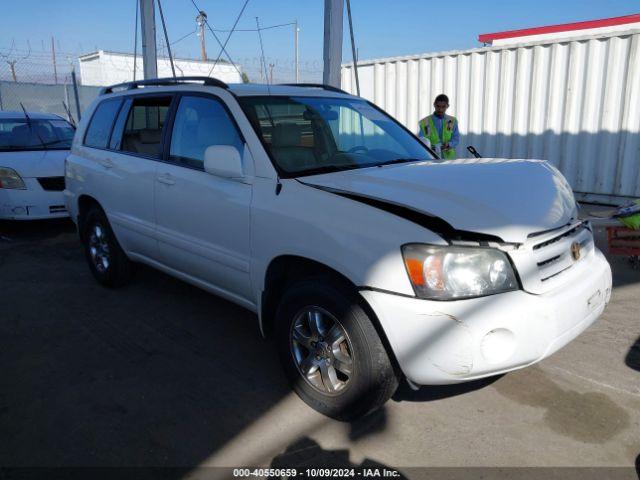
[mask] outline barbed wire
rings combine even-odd
[[[56,83],[64,84],[70,82],[70,72],[75,69],[78,74],[78,79],[81,83],[78,53],[70,52],[55,52],[57,76],[54,71],[53,56],[50,51],[32,50],[30,55],[26,58],[27,51],[0,49],[0,81],[14,81],[13,74],[15,72],[15,81],[29,83]],[[273,65],[273,73],[274,81],[291,82],[295,81],[295,59],[272,56],[266,56],[265,61],[267,65]],[[260,73],[261,58],[257,56],[236,57],[235,61],[240,69],[253,82],[265,81],[264,74]],[[323,62],[317,59],[300,61],[299,70],[303,80],[310,82],[319,80],[322,76]],[[130,65],[119,64],[107,56],[108,69],[126,76],[132,73],[132,69]],[[5,59],[6,55],[13,55],[8,57],[12,62],[19,53],[20,56],[13,66],[13,71]],[[209,63],[202,63],[202,75],[206,75],[211,67]],[[179,60],[190,60],[186,56],[182,57],[175,51],[175,58]],[[169,61],[162,57],[158,59],[158,62]],[[140,62],[137,68],[141,71],[142,66]],[[227,63],[218,62],[222,65],[230,65]]]

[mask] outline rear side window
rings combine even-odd
[[[169,109],[171,103],[172,97],[139,97],[133,99],[125,125],[120,144],[121,151],[139,154],[156,158],[161,157],[161,147],[162,131]]]
[[[177,110],[173,127],[170,150],[170,161],[191,167],[203,168],[205,150],[210,146],[225,145],[234,146],[241,151],[243,142],[237,129],[221,102],[215,99],[198,96],[182,96]]]
[[[120,105],[122,99],[113,99],[104,101],[98,105],[92,117],[86,133],[84,143],[86,146],[98,148],[107,148],[114,120]]]

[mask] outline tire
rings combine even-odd
[[[120,246],[111,228],[105,213],[99,207],[94,206],[87,213],[82,222],[83,227],[82,236],[85,255],[91,272],[96,280],[105,287],[116,288],[125,285],[131,278],[132,264]]]
[[[348,421],[364,416],[380,407],[393,395],[398,385],[398,378],[384,346],[372,322],[360,304],[357,294],[352,288],[329,277],[315,277],[296,282],[288,287],[279,304],[276,314],[275,332],[278,351],[284,370],[293,389],[307,404],[322,414],[343,421]],[[342,329],[344,341],[340,341],[338,333],[332,328],[337,325]],[[311,329],[313,324],[312,317],[319,326],[314,334]]]

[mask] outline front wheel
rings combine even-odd
[[[314,278],[297,282],[289,287],[281,300],[276,315],[276,338],[280,358],[288,378],[297,394],[309,405],[321,413],[340,420],[350,420],[367,414],[383,405],[394,393],[398,385],[398,380],[388,355],[370,319],[360,304],[356,294],[346,286],[326,278]]]

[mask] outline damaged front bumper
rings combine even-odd
[[[594,248],[587,261],[581,262],[562,286],[543,294],[532,294],[522,290],[479,298],[454,301],[432,301],[363,289],[361,294],[374,310],[384,330],[398,362],[405,375],[411,382],[421,385],[452,384],[494,375],[524,367],[547,357],[574,339],[600,316],[611,295],[611,270],[603,254]]]

